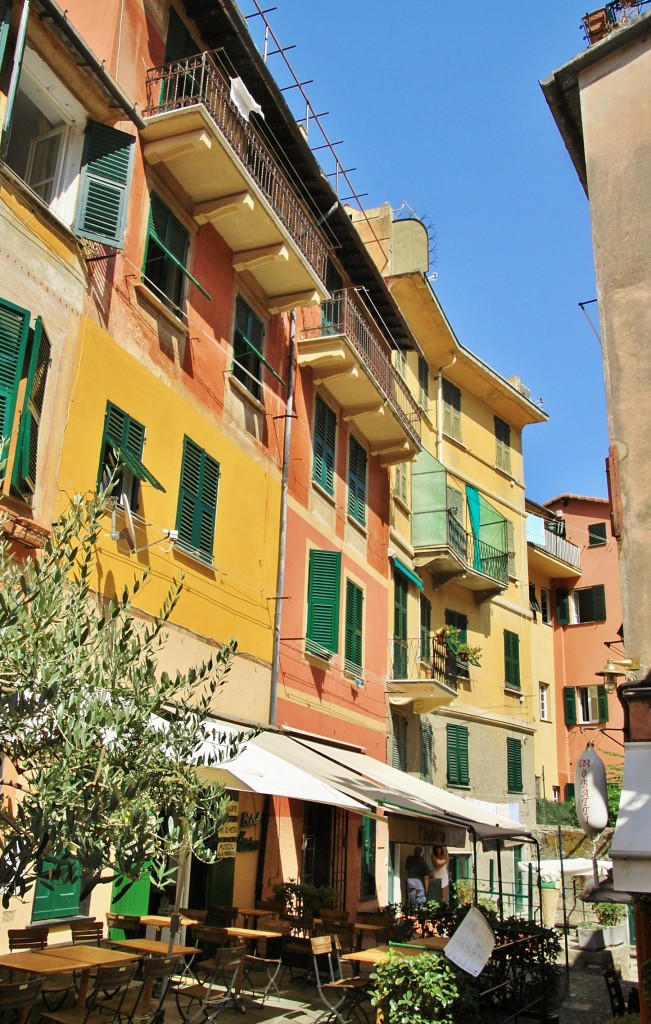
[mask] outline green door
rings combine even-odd
[[[114,879],[112,890],[112,898],[110,912],[114,913],[139,916],[148,914],[149,908],[149,900],[151,885],[149,875],[134,882],[123,895],[119,895],[124,885],[124,879]],[[110,929],[109,938],[120,939],[125,937],[123,930],[119,929]]]
[[[407,618],[408,584],[401,574],[394,572],[394,640],[393,679],[407,679],[408,665],[408,633]]]

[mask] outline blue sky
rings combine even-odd
[[[365,207],[389,202],[395,210],[405,201],[431,224],[436,236],[435,289],[459,340],[503,375],[518,374],[535,400],[542,396],[549,423],[525,428],[524,439],[527,496],[542,502],[564,492],[606,496],[604,464],[608,444],[600,347],[577,303],[596,298],[588,204],[538,83],[585,47],[580,18],[589,7],[584,0],[528,0],[517,4],[478,0],[459,5],[430,0],[275,0],[277,8],[266,16],[283,46],[299,80],[313,80],[305,89],[326,130],[345,168],[357,168],[349,176]],[[269,66],[281,87],[291,82],[280,55],[269,56]],[[297,118],[305,115],[298,89],[285,93]],[[261,42],[260,17],[249,21],[254,37]],[[251,0],[239,0],[245,16],[256,10]],[[588,307],[596,324],[596,304]],[[323,141],[310,134],[312,146]]]

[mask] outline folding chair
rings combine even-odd
[[[120,1021],[121,1015],[120,1011],[138,964],[137,961],[106,966],[98,966],[93,988],[84,1005],[65,1010],[46,1011],[41,1013],[42,1019],[60,1024],[109,1024]]]
[[[170,980],[179,970],[181,961],[176,957],[163,957],[155,956],[145,960],[138,980],[132,979],[128,989],[122,996],[111,993],[110,997],[99,1005],[103,1013],[119,1010],[120,1024],[157,1024],[164,1021],[164,1002],[167,995]]]
[[[283,967],[282,954],[286,936],[279,937],[265,940],[264,951],[259,954],[246,954],[244,961],[243,984],[248,982],[252,996],[257,1000],[256,989],[256,978],[260,977],[262,981],[260,1000],[262,1006],[272,991],[280,998],[280,992],[277,982],[277,978]]]
[[[62,974],[52,975],[43,979],[40,994],[43,1002],[48,1010],[56,1009],[62,1006],[70,993],[76,993],[76,983],[74,974],[72,972]],[[8,929],[8,943],[10,952],[43,949],[47,948],[49,931],[47,927],[38,927],[22,929]]]
[[[244,959],[247,945],[243,942],[236,945],[217,949],[214,958],[212,971],[206,981],[176,988],[176,1002],[179,1013],[185,1024],[191,1024],[200,1019],[205,1024],[215,1019],[227,1003],[231,1003],[236,1011],[240,1009],[238,1000]]]
[[[369,1018],[362,1005],[367,996],[370,979],[359,975],[348,978],[344,976],[340,959],[337,939],[330,936],[319,936],[310,939],[312,952],[314,969],[318,992],[325,1008],[312,1024],[335,1019],[341,1024],[345,1024],[353,1017],[358,1020],[362,1019],[368,1024]]]
[[[107,926],[109,932],[113,930],[122,931],[124,938],[143,938],[145,934],[146,928],[142,925],[140,917],[135,915],[131,915],[108,913],[106,915]],[[117,936],[111,936],[113,939]]]
[[[96,945],[100,946],[103,936],[103,924],[95,920],[90,920],[86,921],[72,921],[70,924],[73,945],[82,944]]]
[[[6,983],[0,983],[0,1020],[5,1024],[25,1024],[31,1011],[35,1006],[41,991],[43,980],[43,976],[38,976],[25,981]]]

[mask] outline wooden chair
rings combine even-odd
[[[40,992],[42,1000],[48,1010],[56,1009],[62,1006],[69,994],[76,993],[76,982],[74,974],[72,972],[54,975],[43,979]],[[43,949],[47,948],[49,931],[48,927],[38,927],[22,929],[8,929],[8,943],[10,952]]]
[[[619,977],[613,968],[606,968],[602,973],[607,986],[613,1018],[623,1016],[627,1013],[627,1008],[622,989]]]
[[[201,924],[205,923],[207,918],[208,910],[204,909],[203,910],[191,908],[180,908],[181,915],[191,918]]]
[[[133,977],[125,994],[112,995],[100,1005],[103,1012],[118,1010],[121,1024],[146,1024],[150,1021],[164,1020],[163,1008],[169,985],[171,979],[183,970],[183,962],[175,957],[154,956],[145,960],[137,981]]]
[[[103,924],[93,919],[86,921],[71,921],[70,925],[71,931],[72,941],[74,945],[81,944],[95,945],[100,946],[103,938]]]
[[[108,930],[111,938],[140,938],[144,937],[146,929],[142,924],[139,916],[111,913],[107,913],[106,918]],[[120,931],[124,934],[117,936],[110,933],[115,931]]]
[[[193,1024],[196,1020],[206,1024],[215,1019],[224,1006],[231,1003],[235,1012],[240,1009],[238,1001],[244,957],[246,953],[246,944],[242,941],[236,945],[219,948],[215,953],[212,970],[204,982],[181,986],[176,989],[176,1001],[179,1014],[185,1024]]]
[[[43,981],[43,977],[39,976],[29,980],[6,983],[0,983],[0,1020],[5,1024],[26,1024],[30,1013],[36,1004],[41,992]]]
[[[262,940],[265,946],[258,953],[245,955],[243,980],[249,984],[252,996],[256,998],[257,979],[261,978],[260,1004],[263,1005],[272,991],[280,998],[280,992],[277,981],[278,976],[283,966],[282,953],[287,937],[283,935],[277,938]]]
[[[231,906],[209,905],[207,915],[204,920],[206,924],[216,927],[225,927],[232,926],[236,921],[238,914],[238,908]]]
[[[376,945],[382,944],[388,942],[394,923],[393,915],[388,914],[384,914],[379,911],[374,912],[360,912],[357,916],[357,922],[374,926],[374,933]]]
[[[350,916],[349,911],[332,909],[322,909],[319,915],[321,920],[324,924],[329,922],[332,923],[348,922]]]
[[[367,997],[370,978],[358,975],[345,977],[342,970],[337,939],[329,936],[317,936],[310,940],[313,959],[313,966],[318,991],[325,1008],[312,1024],[335,1017],[339,1024],[344,1024],[360,1012],[368,1022],[368,1016],[361,1005]]]
[[[86,1000],[85,1005],[66,1010],[44,1011],[40,1014],[43,1020],[52,1021],[56,1024],[113,1024],[121,1021],[120,1011],[138,964],[131,962],[98,967],[92,990]],[[107,1001],[107,993],[111,994]]]

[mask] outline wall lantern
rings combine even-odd
[[[594,674],[597,676],[603,677],[605,688],[608,693],[615,693],[619,679],[626,678],[628,671],[637,671],[640,667],[640,662],[639,658],[614,659],[609,658],[605,666]]]

